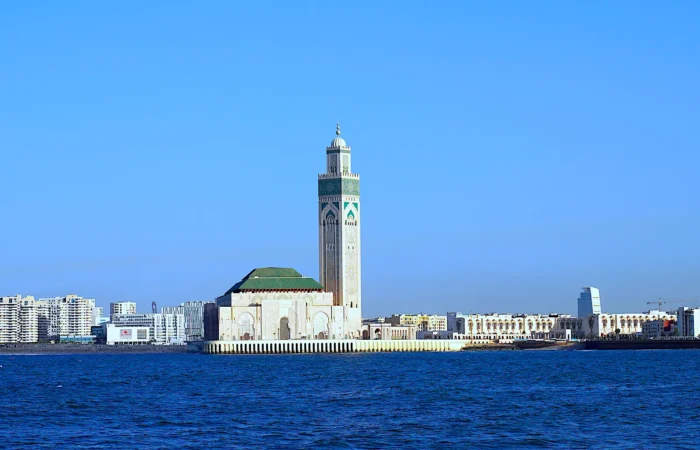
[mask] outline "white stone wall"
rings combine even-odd
[[[289,339],[311,339],[321,337],[329,339],[341,339],[347,337],[360,337],[360,328],[354,323],[361,323],[358,309],[340,306],[333,306],[333,298],[331,293],[294,293],[260,292],[229,294],[218,299],[219,304],[229,304],[233,306],[219,306],[219,340],[278,340],[285,334],[281,327],[285,322],[289,328]]]

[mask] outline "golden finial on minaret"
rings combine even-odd
[[[336,131],[336,135],[339,136],[341,135],[340,127],[339,122],[337,122]]]

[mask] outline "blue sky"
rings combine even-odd
[[[363,229],[363,312],[366,317],[401,312],[574,312],[581,286],[600,287],[604,311],[640,311],[656,298],[700,300],[700,201],[698,127],[700,112],[700,5],[696,2],[306,2],[145,2],[17,2],[0,5],[0,166],[2,173],[0,239],[0,295],[58,296],[73,293],[97,299],[98,306],[121,300],[138,301],[139,309],[217,297],[255,266],[289,266],[318,279],[316,175],[324,170],[324,153],[338,120],[354,155],[353,168],[362,175]]]

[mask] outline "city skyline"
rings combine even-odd
[[[696,302],[700,293],[697,194],[700,190],[693,120],[697,114],[699,62],[690,56],[699,31],[691,26],[699,7],[689,2],[676,6],[624,3],[613,5],[550,5],[546,15],[519,4],[504,12],[495,5],[448,5],[429,9],[410,2],[404,8],[327,6],[322,9],[281,7],[274,14],[261,7],[213,3],[200,7],[159,3],[115,10],[110,5],[70,5],[38,11],[23,5],[6,5],[0,21],[0,63],[7,82],[0,88],[5,188],[0,195],[6,214],[0,232],[12,238],[0,241],[0,295],[62,296],[71,293],[96,299],[99,307],[121,300],[169,307],[189,300],[214,300],[229,280],[253,267],[277,264],[317,278],[316,191],[314,176],[324,170],[319,161],[337,120],[359,156],[355,166],[364,179],[363,276],[364,317],[404,312],[554,312],[575,314],[579,286],[599,287],[606,312],[644,311],[658,297]],[[348,27],[351,32],[326,40],[318,23]],[[562,17],[578,16],[578,23],[561,28]],[[639,21],[620,23],[633,9]]]

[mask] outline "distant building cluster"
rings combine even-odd
[[[31,296],[14,295],[16,296],[0,297],[0,343],[22,342],[27,343],[52,340],[77,341],[89,340],[93,321],[94,299],[87,299],[74,295],[69,295],[62,297],[36,299]]]
[[[640,313],[611,314],[602,312],[600,290],[594,287],[584,287],[578,299],[578,317],[565,314],[465,314],[450,312],[445,315],[403,314],[363,320],[363,339],[395,340],[416,339],[457,339],[477,343],[501,342],[508,343],[518,339],[584,339],[629,336],[648,338],[677,337],[681,338],[700,337],[700,308],[681,307],[674,311],[661,311],[661,301],[658,309]]]
[[[17,343],[58,342],[91,343],[113,345],[134,344],[181,345],[191,341],[199,341],[203,339],[203,314],[205,302],[185,302],[179,306],[163,308],[162,313],[137,314],[135,302],[119,302],[111,303],[109,317],[103,317],[103,308],[95,306],[95,300],[72,295],[61,297],[36,299],[31,296],[14,295],[0,298],[0,344]]]

